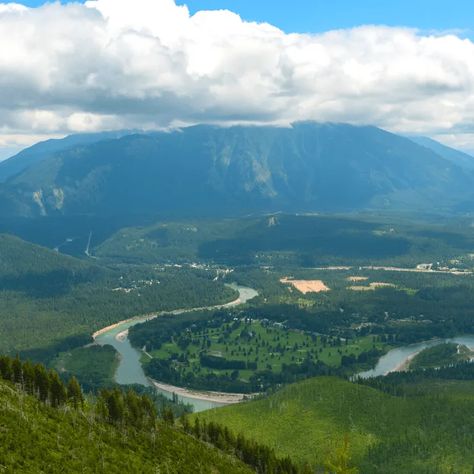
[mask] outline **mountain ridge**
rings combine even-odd
[[[172,132],[157,132],[146,134],[133,134],[56,151],[8,179],[0,187],[1,212],[4,216],[148,214],[193,215],[240,214],[271,211],[355,211],[371,209],[433,209],[450,210],[460,202],[471,201],[473,194],[471,190],[474,172],[409,139],[369,126],[360,127],[344,124],[300,122],[289,128],[236,126],[227,128],[199,125]]]

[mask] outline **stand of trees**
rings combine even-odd
[[[447,367],[411,370],[404,372],[396,372],[390,373],[385,376],[363,379],[356,379],[357,383],[377,389],[389,394],[397,396],[404,396],[407,392],[406,390],[407,386],[422,385],[428,381],[433,380],[446,380],[469,381],[474,381],[474,363],[466,361]]]
[[[67,383],[63,382],[56,371],[46,369],[43,365],[5,356],[0,356],[0,379],[10,382],[27,394],[34,396],[42,403],[56,409],[67,407],[72,410],[80,410],[92,415],[92,420],[99,423],[106,423],[130,434],[130,430],[140,436],[146,433],[156,436],[161,423],[171,429],[178,430],[173,412],[169,407],[164,408],[159,415],[152,399],[146,394],[138,394],[133,390],[123,391],[117,388],[102,390],[94,400],[86,399],[77,380],[73,376]],[[241,436],[236,437],[227,429],[213,423],[200,422],[198,418],[193,427],[184,415],[183,420],[183,429],[186,434],[191,435],[204,442],[213,444],[219,450],[236,457],[260,474],[305,474],[312,471],[307,468],[301,469],[288,458],[278,458],[272,450],[264,445],[249,441]]]
[[[281,372],[276,373],[270,370],[257,371],[251,376],[248,382],[240,379],[234,374],[225,374],[217,375],[213,373],[202,375],[196,375],[190,372],[184,373],[172,360],[152,359],[144,368],[146,374],[152,378],[171,384],[182,386],[198,390],[207,390],[228,392],[249,393],[262,392],[279,385],[293,383],[313,376],[344,375],[345,369],[332,368],[320,361],[315,362],[308,358],[300,364],[283,364]]]
[[[41,364],[33,364],[28,361],[23,362],[18,358],[11,358],[7,356],[0,356],[0,377],[4,380],[12,382],[28,394],[36,396],[41,402],[46,403],[54,407],[59,407],[68,403],[75,407],[83,406],[84,398],[81,388],[76,378],[72,377],[66,385],[55,370],[48,370]]]
[[[313,470],[308,466],[301,467],[297,465],[288,457],[280,458],[275,454],[274,450],[262,444],[247,439],[241,434],[236,436],[226,427],[213,422],[209,422],[196,418],[193,425],[186,416],[182,419],[184,431],[205,442],[211,443],[219,449],[235,456],[255,469],[258,474],[310,474]]]

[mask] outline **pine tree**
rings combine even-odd
[[[58,407],[64,404],[66,400],[67,396],[66,388],[65,388],[64,384],[56,371],[51,370],[48,376],[49,380],[50,392],[50,402],[53,407]]]
[[[141,398],[133,391],[129,390],[125,396],[124,400],[125,404],[126,415],[127,423],[133,426],[137,427],[141,427],[143,424],[145,416],[144,409]]]
[[[23,388],[28,394],[33,395],[35,392],[35,372],[34,367],[30,361],[25,361],[22,366],[23,382]]]
[[[157,415],[157,411],[155,406],[151,398],[146,395],[142,395],[141,400],[142,407],[144,414],[145,418],[145,422],[149,427],[153,428],[155,425]]]
[[[0,377],[3,379],[8,381],[12,381],[13,377],[12,361],[10,357],[6,356],[0,356]]]
[[[162,413],[162,417],[165,423],[171,426],[175,425],[174,424],[174,415],[172,410],[170,410],[172,409],[168,407],[164,409]]]
[[[125,407],[123,397],[121,393],[118,389],[111,390],[113,391],[104,390],[100,393],[103,399],[107,408],[108,420],[109,422],[117,424],[121,423],[124,419],[125,413]]]
[[[45,403],[48,398],[49,392],[50,382],[47,371],[43,365],[37,364],[34,368],[34,381],[36,390],[41,401]]]
[[[67,387],[67,399],[74,407],[76,410],[79,406],[83,407],[84,399],[81,388],[78,381],[74,376],[69,381]]]
[[[13,382],[17,384],[22,384],[22,364],[18,356],[12,361],[12,364]]]

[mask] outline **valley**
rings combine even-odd
[[[244,431],[250,442],[268,445],[279,456],[289,456],[302,469],[334,463],[343,448],[351,465],[363,472],[376,472],[381,459],[388,459],[387,472],[409,472],[415,461],[407,446],[414,443],[426,456],[419,472],[430,472],[438,457],[420,441],[426,435],[450,467],[464,473],[470,456],[463,449],[467,440],[440,415],[439,422],[447,426],[443,433],[414,435],[415,412],[443,407],[459,422],[462,411],[470,410],[472,377],[463,365],[467,359],[445,350],[443,342],[473,348],[474,239],[468,219],[439,223],[362,216],[298,215],[281,214],[219,220],[162,221],[118,230],[91,245],[89,257],[82,246],[71,256],[9,236],[2,236],[0,334],[2,352],[44,363],[66,380],[74,375],[91,398],[105,389],[136,390],[151,397],[162,414],[169,409],[178,417],[191,415],[191,426],[199,414],[203,423],[216,423],[237,437]],[[291,424],[308,439],[299,448],[277,428],[280,423]],[[313,413],[319,427],[316,431],[300,423],[300,413]],[[403,466],[399,458],[386,456],[396,443],[404,454]],[[260,430],[250,421],[260,409],[264,415]],[[434,386],[444,398],[433,405],[430,393]],[[405,391],[419,398],[403,402],[396,397]],[[303,395],[305,384],[314,385],[313,395]],[[367,410],[385,425],[377,428]],[[451,440],[440,450],[442,436]],[[290,393],[288,401],[272,402]],[[401,423],[407,425],[408,435],[402,434]],[[453,370],[442,379],[443,370]],[[410,382],[419,373],[416,386]]]
[[[153,0],[0,0],[0,474],[474,474],[474,7],[472,1],[325,2]]]

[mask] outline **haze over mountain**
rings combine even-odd
[[[79,215],[190,215],[239,214],[263,211],[353,211],[370,209],[421,210],[449,210],[472,199],[473,167],[465,165],[467,158],[457,160],[455,151],[442,155],[409,139],[395,135],[374,127],[359,127],[342,124],[321,124],[306,122],[296,124],[291,128],[261,127],[230,127],[196,126],[169,133],[137,134],[106,140],[102,135],[67,138],[63,141],[38,145],[0,164],[0,176],[7,178],[0,188],[0,213],[4,216]],[[12,163],[20,172],[11,177]]]
[[[442,157],[446,159],[459,166],[474,170],[474,157],[468,154],[463,152],[444,145],[430,138],[426,137],[409,137],[412,141],[433,151]]]
[[[117,131],[115,132],[107,132],[70,135],[62,139],[51,139],[36,144],[23,150],[6,161],[0,164],[0,183],[4,182],[9,178],[23,171],[30,166],[37,164],[50,156],[56,152],[65,150],[80,145],[85,145],[95,143],[107,139],[119,138],[130,133],[125,131]]]

